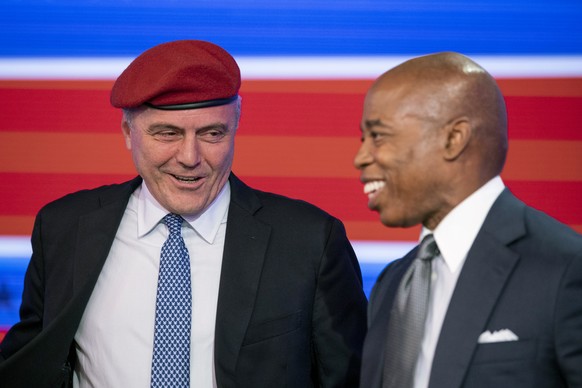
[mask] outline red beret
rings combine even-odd
[[[197,40],[180,40],[161,44],[147,50],[137,57],[122,73],[113,85],[110,98],[111,104],[118,108],[135,108],[144,104],[155,108],[168,110],[191,109],[227,104],[237,98],[241,81],[239,68],[233,57],[221,47],[208,42]]]

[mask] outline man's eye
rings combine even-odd
[[[225,136],[225,133],[221,131],[217,130],[210,130],[200,133],[199,135],[201,139],[211,142],[215,142],[220,140],[221,139]]]
[[[376,141],[380,136],[381,135],[375,132],[371,131],[366,133],[361,136],[361,142],[365,142],[366,140],[367,139],[371,139],[369,140]]]
[[[154,138],[155,138],[162,141],[173,141],[173,140],[178,138],[178,132],[174,131],[163,131],[153,134]]]

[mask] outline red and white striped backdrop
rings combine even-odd
[[[419,229],[389,229],[380,225],[376,214],[369,211],[351,160],[359,145],[359,122],[364,94],[372,81],[371,77],[363,79],[245,79],[242,86],[243,114],[237,139],[234,171],[252,186],[307,200],[327,210],[345,222],[351,240],[416,241]],[[29,235],[34,216],[43,204],[72,191],[125,180],[136,174],[120,133],[120,112],[109,106],[109,91],[113,80],[0,79],[0,235]],[[582,77],[576,77],[497,77],[508,106],[510,147],[506,167],[502,176],[511,190],[525,201],[582,232]]]

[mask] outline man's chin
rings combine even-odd
[[[384,214],[380,212],[379,211],[380,221],[384,226],[394,228],[400,228],[409,227],[412,225],[407,225],[405,221],[405,220],[402,219],[388,214]]]

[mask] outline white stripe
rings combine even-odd
[[[307,79],[311,78],[322,79],[362,78],[374,79],[387,70],[413,57],[411,56],[373,56],[369,57],[305,57],[237,58],[244,78],[252,79],[265,79],[274,78]],[[495,77],[577,77],[582,76],[582,56],[539,56],[531,57],[515,56],[511,57],[499,56],[476,56],[471,58],[477,62]]]
[[[242,56],[237,58],[244,79],[351,79],[355,78],[374,79],[385,71],[412,57],[410,56],[347,56],[325,57],[250,57]],[[54,79],[73,80],[77,79],[114,80],[130,62],[133,58],[100,58],[0,58],[0,79]],[[582,56],[471,56],[474,60],[496,77],[582,77]]]
[[[415,246],[416,242],[398,242],[370,241],[351,241],[360,263],[387,263],[403,256]],[[22,236],[14,237],[0,236],[0,260],[3,258],[17,258],[30,259],[32,252],[29,236]]]
[[[29,236],[22,236],[14,237],[0,236],[0,259],[5,258],[21,258],[30,259],[31,253],[32,255],[32,250]]]
[[[406,242],[396,241],[392,242],[376,241],[351,241],[353,247],[359,262],[362,263],[388,263],[394,260],[402,257],[418,244],[415,242]]]

